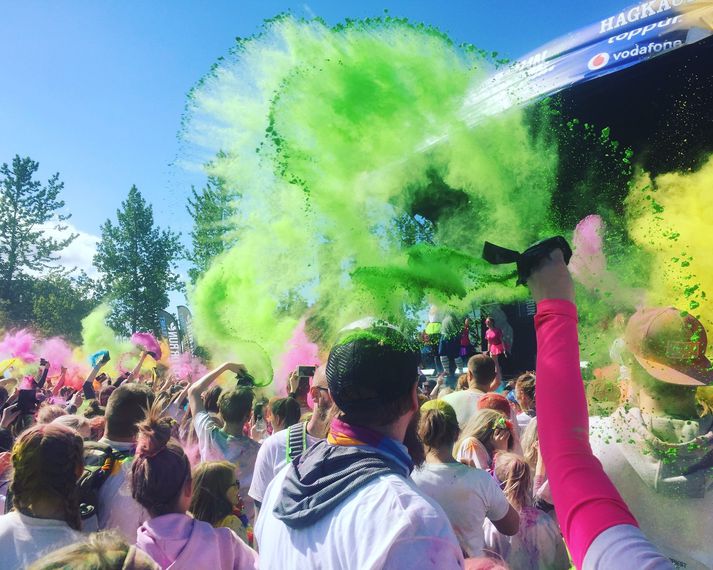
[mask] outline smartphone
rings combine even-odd
[[[307,394],[309,390],[309,385],[310,379],[314,376],[316,368],[315,366],[297,366],[298,381],[298,385],[296,393],[299,398],[306,398]]]
[[[84,382],[83,385],[83,391],[84,399],[87,400],[95,399],[96,398],[96,394],[91,382]]]
[[[297,372],[298,376],[303,377],[307,377],[309,378],[314,376],[316,368],[315,366],[298,366],[297,368]]]
[[[34,389],[20,389],[18,397],[18,408],[21,414],[29,414],[34,413],[38,403],[36,398],[36,394]]]

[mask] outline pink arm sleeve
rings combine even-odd
[[[580,369],[576,307],[572,302],[549,298],[538,303],[535,321],[538,351],[537,360],[537,412],[539,437],[542,455],[546,466],[556,512],[567,544],[576,566],[580,569],[587,550],[598,535],[612,526],[625,524],[637,526],[637,522],[591,450],[589,443],[588,409]]]

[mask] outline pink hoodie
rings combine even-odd
[[[214,528],[208,523],[196,520],[186,514],[168,514],[148,520],[137,530],[137,547],[148,554],[161,566],[162,570],[170,569],[175,570],[205,568],[213,570],[241,570],[258,568],[258,560],[257,553],[249,547],[228,528]]]

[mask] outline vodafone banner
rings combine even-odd
[[[707,38],[713,34],[713,0],[654,0],[640,3],[608,16],[597,23],[549,43],[497,73],[470,93],[463,105],[463,119],[468,125],[476,124],[486,117],[526,103],[536,98],[553,94],[575,83],[586,81],[621,70]]]

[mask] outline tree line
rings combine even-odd
[[[93,261],[97,276],[91,277],[84,272],[59,263],[60,255],[79,235],[70,231],[71,214],[64,212],[65,204],[61,196],[64,186],[57,172],[44,183],[37,179],[39,163],[28,157],[15,156],[10,163],[0,165],[0,328],[29,327],[46,336],[62,336],[74,342],[81,341],[81,320],[103,301],[112,306],[108,324],[120,335],[125,336],[140,330],[158,332],[158,312],[168,306],[170,291],[182,290],[184,286],[178,274],[178,262],[187,259],[189,280],[193,283],[208,269],[211,260],[232,244],[226,238],[235,239],[232,227],[236,213],[235,201],[240,195],[228,190],[222,180],[211,176],[199,191],[193,186],[186,207],[193,223],[188,247],[182,244],[180,234],[155,224],[152,205],[148,204],[137,187],[132,185],[114,218],[107,219],[101,226],[101,235]]]

